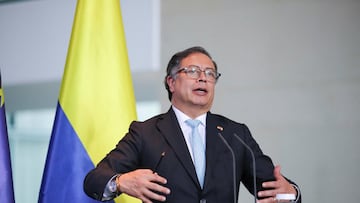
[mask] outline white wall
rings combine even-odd
[[[64,68],[69,41],[75,12],[76,0],[42,0],[10,1],[0,4],[0,66],[2,77],[2,81],[7,99],[7,111],[12,111],[23,109],[52,108],[56,104],[61,80]],[[131,70],[134,72],[133,76],[136,98],[140,100],[156,99],[158,94],[157,89],[163,84],[155,84],[151,78],[158,75],[160,68],[160,0],[139,1],[123,0],[121,6]],[[144,77],[149,78],[144,81]]]
[[[1,27],[0,40],[0,67],[2,71],[3,79],[3,84],[8,85],[24,84],[36,82],[60,81],[63,73],[70,36],[75,12],[76,0],[69,0],[65,1],[57,0],[41,0],[29,1],[6,3],[0,4],[0,23]],[[123,0],[121,3],[124,26],[126,27],[125,32],[128,43],[128,52],[132,71],[155,71],[159,69],[160,57],[160,46],[159,42],[160,38],[160,4],[159,0],[142,1],[135,1]]]
[[[202,45],[208,49],[218,63],[219,71],[223,73],[217,85],[217,94],[213,112],[222,113],[236,120],[247,124],[265,152],[272,156],[275,163],[282,165],[282,172],[299,184],[302,190],[304,202],[359,202],[360,195],[357,191],[357,184],[360,180],[360,150],[357,146],[360,142],[360,14],[360,1],[348,0],[305,0],[301,1],[277,0],[200,0],[196,1],[188,0],[177,1],[176,0],[162,1],[162,57],[164,65],[172,52],[194,45]],[[245,191],[240,195],[242,202],[251,202]]]

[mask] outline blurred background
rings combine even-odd
[[[359,202],[360,196],[356,186],[360,179],[360,136],[360,1],[355,0],[170,0],[122,0],[121,4],[129,57],[137,103],[138,120],[144,120],[168,109],[170,104],[163,83],[167,62],[174,53],[194,45],[204,46],[217,62],[222,75],[217,84],[213,113],[220,113],[232,119],[247,124],[265,153],[271,156],[275,164],[281,164],[283,174],[296,182],[301,188],[304,202],[317,203]],[[0,0],[0,63],[7,115],[16,202],[37,202],[38,194],[55,112],[72,27],[76,4],[76,0]],[[242,186],[239,203],[252,202],[252,197]]]

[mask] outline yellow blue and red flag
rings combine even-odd
[[[4,93],[2,88],[1,73],[0,74],[0,170],[1,174],[0,183],[0,202],[9,203],[14,203],[14,195],[12,175],[12,171],[10,155],[9,141],[8,138],[6,118],[5,107]]]
[[[39,197],[39,203],[79,203],[98,202],[87,197],[83,190],[83,181],[87,173],[111,150],[127,131],[130,123],[136,119],[135,101],[122,21],[119,0],[78,0],[72,32],[60,93],[42,181]],[[115,199],[116,202],[140,202],[122,194],[120,198]]]

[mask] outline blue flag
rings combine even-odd
[[[10,151],[7,132],[7,129],[5,113],[4,96],[3,90],[1,84],[1,73],[0,76],[0,171],[1,175],[0,180],[0,202],[3,203],[14,203],[14,195],[13,188],[12,173],[10,155]]]

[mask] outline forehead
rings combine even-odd
[[[180,64],[181,66],[196,65],[202,67],[207,67],[214,68],[214,65],[211,59],[206,55],[202,53],[193,53],[181,60]]]

